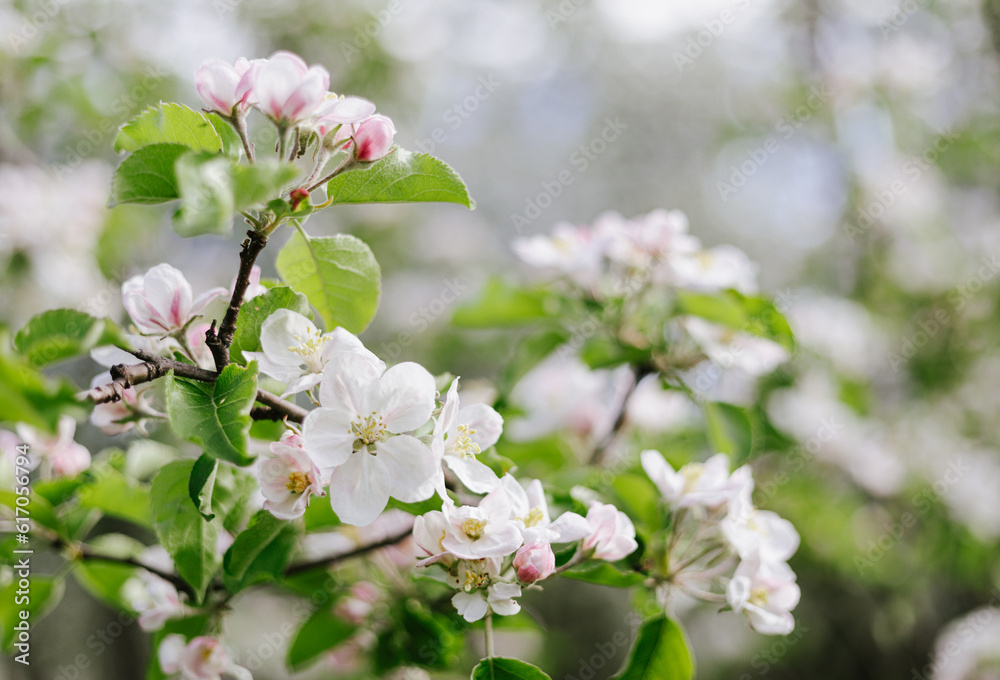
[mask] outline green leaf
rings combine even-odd
[[[232,176],[232,160],[225,156],[208,153],[189,153],[178,158],[174,168],[179,194],[182,200],[181,208],[174,216],[174,228],[180,236],[188,237],[206,234],[228,235],[232,231],[233,215],[236,210]]]
[[[190,152],[189,147],[179,144],[165,143],[151,145],[140,149],[124,160],[115,173],[112,182],[112,192],[110,206],[122,203],[132,203],[148,205],[164,203],[180,197],[179,189],[175,172],[175,163],[182,156]]]
[[[219,565],[216,547],[218,532],[217,525],[207,522],[193,505],[188,491],[190,478],[195,462],[191,460],[179,460],[164,466],[153,480],[151,494],[155,529],[159,541],[173,558],[178,574],[188,582],[200,598]]]
[[[268,317],[279,309],[288,309],[307,317],[311,316],[309,301],[300,293],[287,286],[278,286],[271,289],[264,294],[245,301],[240,308],[233,345],[231,347],[231,356],[238,361],[244,361],[243,351],[261,351],[260,339],[261,326]]]
[[[531,664],[513,658],[491,657],[482,660],[474,669],[471,676],[471,680],[551,680],[550,676]]]
[[[94,597],[116,608],[129,609],[129,603],[124,598],[121,591],[124,584],[139,573],[139,568],[134,566],[98,560],[80,560],[75,564],[72,572],[78,583]]]
[[[216,152],[223,150],[223,142],[215,125],[205,114],[193,110],[181,104],[173,103],[161,103],[146,110],[121,127],[114,143],[114,149],[118,152],[134,152],[149,145],[161,143],[170,143],[181,144],[193,150]]]
[[[499,278],[494,277],[488,281],[483,291],[477,299],[459,308],[452,317],[452,321],[455,325],[471,328],[515,327],[534,323],[543,320],[556,318],[559,313],[560,305],[558,298],[553,294],[541,288],[524,288],[512,285]]]
[[[734,468],[747,460],[752,452],[754,441],[751,421],[745,410],[735,405],[719,402],[704,402],[702,407],[706,420],[706,428],[708,439],[714,451],[726,453],[732,457]]]
[[[299,671],[315,660],[324,652],[340,644],[349,638],[357,631],[357,627],[334,615],[329,606],[323,606],[309,617],[296,634],[288,651],[287,658],[287,664],[294,671]]]
[[[682,291],[677,294],[676,313],[693,315],[738,331],[762,337],[778,343],[790,351],[794,348],[794,339],[787,321],[770,300],[756,296],[745,296],[733,289],[714,295]]]
[[[279,162],[274,160],[263,160],[253,165],[238,165],[233,168],[233,190],[236,209],[240,210],[254,206],[263,206],[273,199],[277,198],[284,188],[299,176],[300,172],[296,166],[290,163]]]
[[[423,501],[409,503],[405,503],[391,497],[385,509],[399,509],[415,516],[423,515],[428,512],[440,510],[444,502],[436,492],[429,498]]]
[[[327,499],[322,499],[318,501],[311,502],[307,508],[303,517],[306,532],[321,530],[343,525],[338,517],[333,511],[331,505]]]
[[[645,622],[640,630],[626,666],[620,674],[615,676],[615,680],[691,680],[694,676],[694,664],[684,633],[677,623],[662,614]]]
[[[355,236],[340,234],[330,237],[311,238],[296,230],[277,258],[277,268],[283,280],[296,290],[304,294],[321,315],[328,330],[340,326],[355,334],[364,330],[375,315],[381,291],[381,274],[379,265],[369,247]]]
[[[234,592],[260,581],[278,579],[287,565],[298,537],[297,523],[279,519],[266,510],[259,510],[252,519],[247,529],[239,534],[225,555],[223,565],[229,587]]]
[[[80,413],[84,408],[76,398],[77,389],[64,380],[50,381],[10,351],[10,337],[4,332],[0,332],[0,422],[23,423],[51,432],[55,432],[60,416],[66,413]]]
[[[582,567],[572,568],[562,573],[563,576],[576,580],[613,587],[628,588],[642,583],[646,577],[637,572],[623,571],[608,562],[602,562],[595,564],[589,564]]]
[[[18,591],[19,587],[17,578],[0,591],[0,651],[17,655],[30,651],[27,647],[15,649],[14,644],[18,632],[15,627],[24,621],[22,612],[26,612],[26,622],[32,628],[59,603],[64,591],[64,582],[47,576],[30,576],[30,598],[24,602],[19,602]]]
[[[601,335],[586,339],[581,348],[580,357],[592,370],[615,367],[625,363],[634,364],[647,363],[650,359],[650,351],[624,344],[614,339]]]
[[[392,625],[383,631],[379,638],[374,658],[376,670],[379,674],[398,665],[417,663],[425,667],[439,669],[449,668],[455,664],[464,650],[465,639],[461,629],[457,629],[448,616],[431,611],[422,603],[414,599],[407,599],[393,608],[390,619]]]
[[[203,453],[195,462],[189,481],[189,496],[196,507],[206,521],[211,521],[215,516],[212,512],[212,498],[218,467],[218,460]]]
[[[334,204],[425,202],[446,202],[455,203],[473,209],[475,205],[465,184],[453,169],[441,161],[429,155],[411,152],[396,148],[385,157],[366,167],[349,171],[334,177],[326,186],[327,194]]]
[[[248,454],[248,434],[251,422],[250,413],[257,391],[257,364],[252,361],[246,369],[231,363],[225,367],[215,383],[206,383],[175,377],[171,372],[166,379],[166,402],[168,418],[177,435],[204,448],[205,454],[243,466],[251,464],[254,458]]]
[[[33,523],[51,529],[57,533],[62,534],[64,530],[63,525],[56,513],[54,508],[47,500],[33,492],[27,496],[28,500],[27,506],[21,505],[22,508],[26,508],[29,513],[28,519]],[[16,511],[18,495],[14,491],[0,490],[0,504],[11,508],[14,519],[18,518]],[[22,522],[25,517],[21,515]]]
[[[243,153],[242,143],[238,135],[231,125],[215,113],[204,113],[205,116],[215,129],[219,136],[222,144],[221,149],[222,153],[237,161],[241,160]]]
[[[122,345],[125,341],[116,325],[109,320],[95,318],[86,313],[70,309],[53,309],[34,316],[15,336],[15,347],[19,353],[27,359],[32,366],[40,367],[55,362],[85,354],[95,347],[103,345]]]
[[[119,518],[142,526],[152,528],[152,518],[149,498],[150,490],[148,486],[134,481],[109,465],[103,465],[98,467],[98,472],[89,483],[81,487],[77,497],[81,506],[100,510],[104,514]]]

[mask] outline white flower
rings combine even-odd
[[[680,262],[700,249],[699,240],[688,233],[688,221],[683,212],[660,210],[628,220],[618,213],[611,211],[601,214],[594,222],[594,230],[601,236],[605,252],[609,259],[630,269],[643,270],[652,270],[655,279],[673,283],[675,263]]]
[[[330,488],[331,505],[340,519],[348,524],[366,525],[372,522],[385,507],[390,496],[405,502],[418,502],[434,494],[434,481],[439,470],[435,457],[428,447],[408,433],[428,422],[434,407],[436,391],[434,378],[422,366],[409,362],[394,366],[383,374],[370,360],[355,352],[343,352],[332,358],[325,369],[320,387],[321,408],[312,411],[303,423],[305,446],[324,474],[331,471]]]
[[[259,465],[259,475],[262,492],[265,498],[263,507],[280,519],[293,519],[303,515],[312,495],[325,496],[319,470],[302,446],[302,437],[290,431],[286,431],[278,442],[272,442],[270,446],[271,455],[263,457]]]
[[[675,274],[675,282],[677,286],[704,291],[715,292],[730,289],[734,289],[744,294],[752,294],[758,291],[756,279],[759,267],[741,249],[728,245],[721,245],[713,248],[696,252],[687,257],[675,259],[672,264]]]
[[[657,373],[645,377],[637,384],[627,402],[627,422],[641,429],[651,432],[665,432],[679,429],[696,420],[700,411],[696,405],[683,393],[677,390],[662,388],[661,378]]]
[[[742,474],[731,479],[729,471],[729,456],[723,453],[717,454],[704,463],[689,463],[681,467],[679,471],[675,471],[659,452],[654,450],[648,450],[641,453],[641,461],[643,469],[660,491],[666,501],[674,508],[684,508],[698,506],[709,508],[717,508],[727,503],[743,486]]]
[[[154,410],[151,405],[152,396],[149,389],[144,389],[140,387],[129,387],[123,390],[122,399],[117,402],[109,402],[95,405],[90,415],[90,423],[99,428],[106,434],[112,436],[127,432],[134,428],[138,427],[139,431],[145,433],[142,417],[165,417],[165,415]],[[94,377],[91,383],[91,388],[109,384],[113,381],[109,372],[105,372]]]
[[[720,523],[720,530],[743,560],[756,553],[762,562],[780,562],[788,560],[796,551],[800,542],[800,538],[792,523],[771,511],[761,510],[754,507],[751,500],[752,480],[750,486],[730,499],[727,514]],[[749,475],[749,466],[743,466],[732,474],[734,478],[745,469]]]
[[[129,602],[133,610],[139,613],[138,622],[143,631],[150,632],[160,630],[167,620],[184,617],[187,613],[176,588],[170,582],[145,570],[141,570],[136,577],[130,579],[122,586],[122,594]]]
[[[334,128],[343,125],[356,125],[362,123],[374,114],[376,107],[373,103],[360,97],[350,96],[336,96],[331,93],[327,93],[325,102],[320,106],[315,115],[315,123],[321,138]]]
[[[706,321],[697,317],[689,316],[683,318],[683,325],[687,333],[710,360],[725,369],[735,369],[744,373],[751,377],[759,377],[767,374],[789,359],[789,352],[776,342]]]
[[[457,593],[452,597],[452,602],[459,614],[468,621],[472,622],[481,619],[487,612],[487,607],[499,615],[509,616],[517,614],[520,610],[520,605],[513,599],[521,595],[521,588],[518,584],[503,582],[496,582],[487,587],[487,597],[484,598],[481,590]]]
[[[514,251],[524,262],[537,268],[552,269],[566,276],[579,285],[586,288],[596,285],[601,275],[604,244],[589,227],[582,225],[578,226],[564,222],[556,224],[553,228],[552,236],[542,235],[516,239],[512,245]]]
[[[441,548],[459,558],[466,559],[499,558],[512,554],[523,544],[521,533],[512,516],[513,509],[509,496],[503,488],[498,488],[484,497],[478,506],[456,506],[449,500],[445,502],[441,512],[446,522],[445,535],[440,541]]]
[[[321,381],[324,366],[336,352],[352,352],[363,356],[381,371],[386,367],[375,355],[365,348],[359,339],[348,331],[339,327],[329,333],[321,334],[317,327],[306,317],[289,309],[278,309],[261,324],[261,352],[244,352],[245,357],[259,362],[261,372],[288,385],[282,397],[311,389]]]
[[[146,334],[161,335],[171,333],[182,328],[211,301],[227,294],[226,288],[214,288],[194,299],[189,283],[181,272],[168,264],[161,264],[152,268],[144,275],[137,275],[125,281],[122,286],[123,305],[139,331]]]
[[[500,481],[492,469],[479,461],[476,456],[496,443],[502,431],[503,419],[493,408],[484,404],[473,404],[461,407],[458,395],[458,377],[452,383],[434,428],[431,449],[439,460],[443,460],[465,486],[474,493],[488,493],[497,487]]]
[[[195,85],[199,96],[210,109],[228,117],[237,112],[244,112],[249,106],[248,99],[251,93],[252,75],[246,75],[253,68],[259,68],[260,60],[250,61],[242,57],[237,59],[234,67],[217,59],[209,60],[203,63],[195,73]]]
[[[583,549],[587,551],[593,551],[592,555],[593,559],[603,559],[609,561],[616,561],[624,558],[636,550],[638,545],[635,539],[635,528],[628,516],[613,505],[594,502],[590,507],[586,519],[591,529],[591,533],[583,542]]]
[[[74,477],[90,467],[91,455],[88,449],[74,441],[76,422],[70,415],[64,415],[59,418],[57,433],[54,437],[26,424],[17,424],[16,429],[18,434],[24,442],[28,444],[33,454],[38,456],[47,463],[54,475],[58,477]]]
[[[791,612],[799,602],[800,590],[795,581],[795,574],[785,562],[772,563],[761,562],[759,556],[753,555],[741,561],[726,589],[727,600],[735,612],[746,614],[751,627],[762,634],[787,635],[794,629],[794,619]]]
[[[241,680],[253,680],[249,670],[234,663],[217,638],[205,636],[196,637],[189,642],[185,642],[183,636],[176,634],[166,636],[161,642],[158,652],[160,666],[164,673],[171,675],[179,673],[182,680],[221,680],[224,676]]]
[[[505,475],[501,481],[501,486],[507,494],[512,506],[512,518],[520,531],[525,544],[544,544],[573,542],[585,538],[591,534],[592,530],[586,519],[576,513],[570,512],[563,513],[554,522],[550,518],[542,483],[538,480],[534,480],[529,483],[526,490],[510,475]]]

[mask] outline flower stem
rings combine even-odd
[[[486,657],[491,658],[495,656],[494,647],[492,617],[493,613],[491,608],[488,608],[485,618],[485,639]]]

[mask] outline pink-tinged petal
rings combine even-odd
[[[554,543],[566,543],[584,539],[589,535],[591,531],[590,526],[585,518],[573,512],[566,512],[561,515],[548,526],[547,528],[557,536],[551,541]]]
[[[181,656],[186,646],[186,642],[183,636],[178,634],[172,634],[167,636],[161,641],[157,654],[161,670],[166,674],[171,675],[180,671]]]
[[[305,447],[325,477],[334,468],[344,464],[351,456],[355,438],[350,429],[350,419],[341,411],[325,408],[319,408],[310,412],[303,423],[303,436]]]
[[[377,457],[362,451],[351,455],[346,462],[335,469],[331,475],[329,491],[332,509],[343,523],[359,526],[366,526],[374,522],[387,505],[390,495],[393,480],[389,468]]]
[[[235,95],[237,86],[240,80],[240,75],[235,68],[220,60],[214,59],[204,62],[195,74],[195,83],[198,94],[207,107],[227,116],[231,115],[232,111],[238,100]]]
[[[461,408],[457,418],[458,423],[466,425],[475,432],[471,436],[472,441],[479,446],[482,452],[494,445],[502,434],[503,418],[496,410],[485,404],[472,404]]]
[[[392,477],[391,495],[403,502],[418,502],[431,497],[434,493],[434,480],[440,468],[429,448],[417,439],[408,435],[397,435],[379,444],[377,456],[383,460]]]
[[[375,113],[376,106],[371,102],[359,97],[350,96],[342,98],[327,100],[318,110],[316,114],[320,122],[326,123],[329,128],[339,124],[349,125],[361,123]]]
[[[329,86],[329,74],[326,69],[318,66],[313,66],[301,83],[290,95],[286,101],[283,108],[284,117],[290,120],[297,121],[305,119],[313,114],[323,101]]]
[[[187,319],[192,305],[192,290],[190,284],[179,270],[167,264],[161,264],[152,268],[145,276],[143,282],[145,299],[162,315],[176,327],[180,327]]]
[[[346,352],[332,357],[323,371],[324,376],[320,386],[320,401],[324,407],[332,408],[348,414],[352,419],[362,415],[367,416],[376,411],[379,404],[379,370],[364,357],[352,352]]]
[[[445,456],[444,461],[466,488],[473,493],[484,494],[491,492],[500,486],[500,479],[492,469],[474,458],[463,458],[455,456]]]
[[[230,291],[222,287],[216,287],[200,295],[193,300],[188,311],[191,315],[200,313],[205,307],[213,301],[220,298],[228,298],[230,295]]]
[[[412,362],[404,362],[391,368],[382,376],[379,387],[381,407],[379,411],[383,416],[386,428],[391,432],[398,433],[414,430],[428,421],[434,408],[436,389],[434,378],[424,367]]]

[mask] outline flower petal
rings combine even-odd
[[[386,507],[390,494],[392,479],[388,466],[377,456],[373,456],[364,451],[360,451],[351,455],[346,462],[333,470],[330,481],[329,493],[332,508],[342,522],[357,526],[366,526],[372,523]]]

